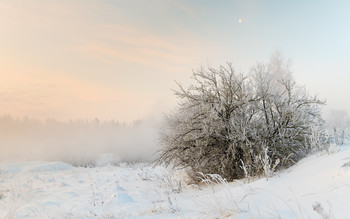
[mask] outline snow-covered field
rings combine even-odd
[[[350,211],[350,146],[342,146],[338,152],[317,154],[303,160],[291,168],[277,174],[269,179],[263,178],[255,180],[241,180],[230,183],[207,183],[200,186],[187,184],[184,172],[180,170],[176,171],[159,166],[155,167],[142,163],[131,164],[121,163],[114,165],[108,164],[93,168],[78,168],[62,162],[9,162],[0,164],[0,218],[348,218]],[[207,180],[211,176],[205,176]]]

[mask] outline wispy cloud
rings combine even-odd
[[[0,70],[2,77],[0,84],[0,113],[36,115],[42,118],[60,115],[64,117],[82,117],[107,116],[127,120],[135,119],[153,109],[154,105],[162,97],[154,95],[170,91],[170,84],[181,74],[189,73],[194,66],[200,63],[203,50],[208,49],[210,43],[178,24],[177,15],[188,17],[195,16],[195,12],[190,5],[183,2],[171,1],[137,1],[133,2],[119,1],[53,1],[35,0],[15,1],[6,0],[0,2]],[[159,20],[168,14],[171,22]]]
[[[168,68],[177,65],[189,64],[194,62],[193,54],[196,53],[197,48],[189,46],[180,45],[186,43],[182,42],[171,42],[157,36],[129,28],[117,26],[114,26],[110,28],[104,28],[109,32],[99,32],[97,39],[76,47],[77,50],[88,56],[107,62],[123,61],[156,67]]]

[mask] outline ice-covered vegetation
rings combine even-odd
[[[349,206],[350,149],[346,140],[349,136],[350,121],[345,111],[333,110],[326,115],[326,124],[321,115],[321,107],[325,102],[314,96],[310,96],[303,87],[298,86],[291,75],[289,64],[279,56],[274,56],[268,64],[256,64],[248,74],[237,73],[232,65],[228,64],[219,68],[201,68],[193,73],[194,83],[187,90],[179,84],[179,90],[175,92],[181,101],[177,110],[167,115],[164,124],[160,126],[160,142],[162,147],[157,157],[154,153],[159,149],[154,139],[156,121],[152,119],[136,121],[125,125],[115,121],[84,120],[58,121],[51,119],[44,121],[27,118],[16,118],[9,116],[0,116],[0,218],[234,218],[347,218]],[[308,157],[313,152],[317,153]]]
[[[327,122],[327,131],[329,138],[329,143],[332,143],[338,145],[343,145],[345,140],[349,138],[350,136],[350,119],[346,111],[342,110],[336,110],[334,109],[329,111],[326,118]]]
[[[305,158],[292,167],[269,178],[239,180],[229,183],[217,174],[201,174],[202,183],[198,185],[191,184],[183,170],[176,170],[159,166],[154,168],[146,163],[112,163],[106,162],[103,166],[91,168],[74,167],[66,163],[60,162],[0,162],[0,218],[160,218],[284,218],[347,218],[350,206],[348,197],[350,196],[349,184],[350,178],[350,146],[343,146],[330,153],[324,152]]]
[[[321,116],[320,106],[326,103],[315,96],[311,96],[293,80],[288,64],[278,55],[274,55],[268,64],[258,64],[254,66],[249,74],[237,73],[230,63],[217,69],[211,68],[201,68],[193,72],[194,83],[186,89],[179,84],[179,89],[175,93],[181,102],[178,108],[174,113],[167,116],[165,124],[161,133],[161,142],[164,148],[158,162],[177,166],[190,167],[194,173],[201,172],[206,174],[215,173],[229,180],[264,174],[269,175],[275,170],[291,166],[311,152],[325,148],[324,122]]]

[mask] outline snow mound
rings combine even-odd
[[[124,204],[131,203],[135,202],[130,196],[124,193],[119,193],[118,196],[118,200],[119,204]]]
[[[74,167],[66,163],[62,162],[51,162],[37,161],[35,162],[23,162],[3,163],[0,164],[0,169],[3,171],[7,173],[14,174],[18,174],[24,172],[49,172],[68,170],[72,170]]]
[[[62,162],[53,162],[51,163],[45,164],[37,166],[28,170],[30,172],[51,172],[67,170],[72,170],[74,167],[66,163]]]
[[[350,206],[350,147],[343,147],[335,153],[321,153],[307,157],[288,169],[277,173],[270,178],[250,179],[237,180],[231,183],[224,182],[205,185],[189,186],[185,183],[188,177],[185,170],[174,170],[159,166],[154,168],[144,163],[125,164],[121,163],[117,166],[109,165],[93,168],[75,168],[65,162],[34,162],[0,163],[0,218],[8,218],[9,214],[15,218],[51,218],[53,214],[59,218],[238,218],[242,219],[251,218],[348,218]],[[106,156],[106,163],[110,163],[110,157]]]
[[[115,191],[119,192],[123,191],[122,192],[126,191],[123,187],[119,186],[116,186]]]

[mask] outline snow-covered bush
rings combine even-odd
[[[247,75],[236,73],[231,63],[218,69],[210,68],[201,68],[193,73],[194,83],[186,89],[178,83],[179,89],[174,93],[181,101],[177,110],[173,113],[166,116],[165,123],[160,132],[160,141],[163,147],[158,162],[186,167],[191,167],[194,172],[211,173],[219,174],[229,180],[269,173],[282,167],[289,167],[305,156],[311,151],[318,149],[323,141],[323,122],[320,112],[320,106],[325,103],[316,97],[308,95],[305,89],[298,87],[292,77],[288,65],[278,56],[274,56],[268,64],[258,64],[252,68],[251,73]],[[319,130],[316,134],[314,130]]]
[[[350,120],[348,115],[346,111],[344,110],[336,110],[332,109],[334,110],[329,111],[327,117],[326,116],[327,130],[329,138],[329,140],[328,138],[329,143],[337,145],[343,145],[350,135]]]

